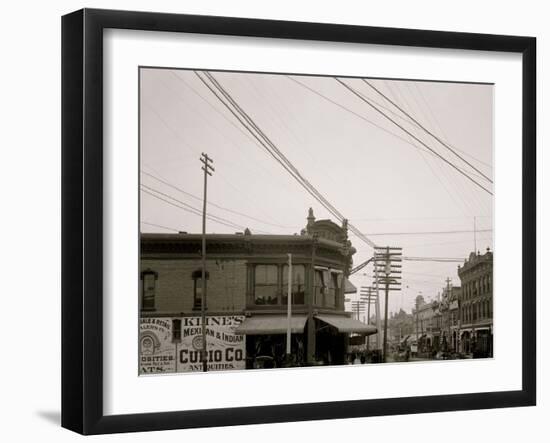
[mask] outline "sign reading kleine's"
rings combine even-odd
[[[151,374],[202,371],[202,323],[200,317],[160,317],[156,318],[141,318],[140,323],[140,374]],[[208,371],[215,371],[239,369],[245,369],[246,365],[245,344],[244,336],[235,334],[235,330],[245,318],[244,316],[225,315],[227,316],[206,316],[206,335]],[[174,330],[174,323],[178,324]]]
[[[140,323],[140,374],[165,373],[175,372],[176,364],[176,348],[173,342],[172,319],[168,318],[141,318]]]
[[[226,316],[210,316],[206,318],[207,367],[209,371],[245,369],[245,345],[244,336],[235,334],[235,330],[246,317],[228,315]],[[202,371],[201,353],[202,349],[202,323],[200,317],[183,317],[181,327],[181,343],[177,343],[177,372]]]

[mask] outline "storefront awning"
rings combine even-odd
[[[357,293],[357,288],[347,279],[345,279],[344,282],[344,290],[345,294],[352,294]]]
[[[359,321],[345,316],[331,315],[320,315],[314,316],[318,319],[336,328],[339,332],[344,333],[354,333],[366,335],[371,335],[377,333],[377,328],[372,325],[368,325]]]
[[[287,319],[286,315],[256,315],[245,319],[235,330],[235,334],[248,335],[259,335],[282,334],[286,334],[287,330]],[[303,333],[307,317],[305,315],[301,316],[291,316],[291,333]]]

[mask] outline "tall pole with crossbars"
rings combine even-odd
[[[383,351],[382,359],[383,363],[387,361],[387,333],[389,292],[401,289],[401,274],[402,248],[398,247],[375,247],[375,272],[376,284],[381,283],[384,285],[385,293],[384,320],[384,327],[382,353]]]
[[[207,289],[206,284],[206,216],[207,194],[207,179],[209,175],[211,176],[214,169],[212,165],[213,161],[206,153],[202,153],[200,160],[203,165],[201,168],[204,172],[203,210],[202,217],[202,251],[201,258],[202,262],[201,273],[201,323],[202,345],[201,357],[203,369],[203,372],[207,372],[208,368],[206,328],[206,293]]]

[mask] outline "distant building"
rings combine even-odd
[[[458,274],[461,281],[461,292],[459,300],[460,352],[471,353],[475,357],[480,358],[493,357],[493,254],[488,247],[484,255],[472,252],[463,265],[458,267]]]
[[[389,336],[390,341],[395,345],[404,344],[414,339],[415,328],[414,315],[406,313],[402,308],[399,312],[392,314],[388,322]]]
[[[434,346],[438,346],[441,326],[441,317],[439,311],[439,305],[437,301],[431,302],[426,302],[423,296],[421,295],[416,297],[415,306],[412,313],[414,318],[415,326],[415,338],[417,342],[419,353],[431,353]]]
[[[350,333],[373,334],[377,329],[354,320],[344,309],[345,292],[353,289],[347,280],[355,251],[347,237],[347,227],[337,225],[329,220],[316,220],[310,208],[307,227],[298,235],[253,235],[249,230],[235,234],[206,234],[206,310],[208,370],[223,370],[281,366],[284,362],[287,324],[287,300],[289,271],[288,254],[292,254],[292,353],[295,365],[343,364]],[[201,315],[201,234],[142,234],[140,255],[141,373],[201,371],[200,352],[202,348]]]
[[[441,299],[439,305],[439,310],[441,314],[441,350],[451,352],[459,352],[458,342],[459,336],[459,310],[458,310],[461,291],[460,286],[451,286],[451,279],[447,279],[447,285],[443,290]]]

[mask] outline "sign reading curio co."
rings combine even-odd
[[[161,318],[142,318],[140,324],[140,374],[202,371],[202,363],[201,356],[203,339],[202,334],[202,325],[200,317],[184,317],[174,318],[165,317]],[[210,316],[206,318],[206,335],[208,371],[245,369],[245,343],[244,336],[235,334],[234,329],[244,320],[244,316],[225,315],[227,316]],[[179,321],[178,327],[174,329],[174,320]]]

